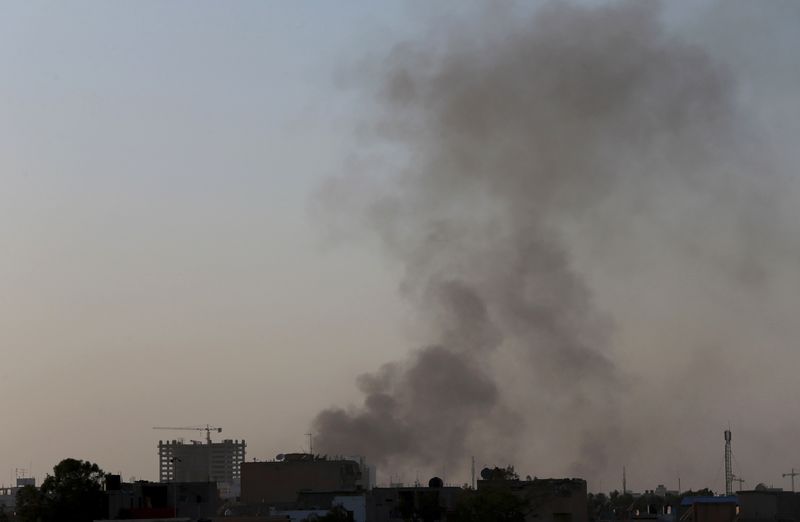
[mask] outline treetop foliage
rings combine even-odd
[[[54,467],[53,474],[47,476],[39,489],[28,485],[17,492],[17,514],[20,522],[87,522],[104,517],[104,497],[102,489],[105,473],[94,463],[71,458],[63,460]]]

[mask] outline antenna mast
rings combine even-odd
[[[724,431],[725,443],[725,451],[724,455],[725,459],[725,479],[726,495],[731,496],[733,493],[733,479],[732,462],[731,439],[731,432],[729,429]]]
[[[311,433],[306,433],[307,438],[308,436],[309,444],[309,454],[313,456],[313,443],[312,445],[313,434]]]
[[[627,493],[626,474],[626,469],[624,465],[623,467],[622,472],[623,494],[623,495]]]
[[[794,468],[792,468],[790,473],[783,473],[782,475],[784,478],[788,476],[791,477],[791,485],[792,491],[794,494],[795,490],[795,476],[796,476],[800,475],[800,472],[796,472]]]

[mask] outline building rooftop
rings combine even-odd
[[[681,504],[683,506],[690,506],[696,504],[738,504],[738,498],[735,496],[704,496],[700,497],[686,497],[682,499]]]

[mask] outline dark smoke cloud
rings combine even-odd
[[[737,106],[734,76],[700,49],[670,35],[661,25],[658,3],[636,1],[588,8],[560,2],[542,6],[532,18],[520,19],[512,12],[494,13],[489,21],[448,28],[447,38],[400,46],[389,56],[379,75],[380,116],[372,129],[377,137],[365,143],[401,154],[405,162],[383,183],[375,173],[368,188],[351,175],[332,180],[322,194],[328,207],[340,208],[343,194],[378,235],[386,252],[404,267],[403,294],[417,306],[431,345],[358,380],[365,399],[361,407],[323,410],[314,421],[317,448],[327,453],[360,454],[393,469],[464,469],[470,454],[502,465],[523,458],[546,471],[597,477],[617,467],[641,446],[644,431],[634,426],[645,418],[632,413],[642,383],[623,369],[614,343],[618,318],[596,301],[583,269],[596,254],[597,264],[619,270],[638,266],[649,241],[667,243],[685,259],[704,259],[732,286],[763,285],[770,271],[752,251],[751,241],[759,241],[761,254],[770,248],[764,237],[771,225],[769,184],[752,180],[752,173],[770,174]]]

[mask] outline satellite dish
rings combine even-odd
[[[481,478],[485,480],[490,480],[492,477],[492,470],[489,468],[483,468],[480,473]]]
[[[281,453],[281,454],[276,455],[275,460],[281,462],[279,461],[283,461],[285,459],[285,455]]]

